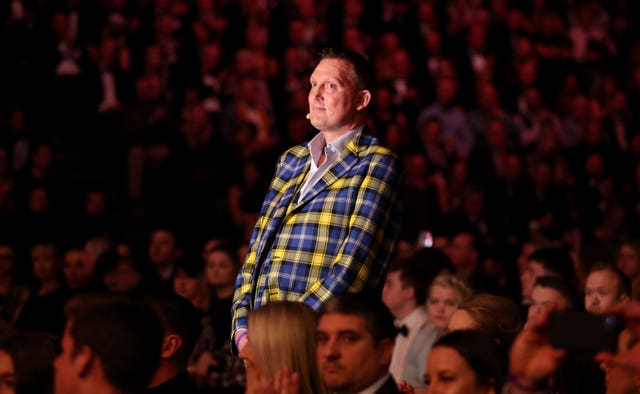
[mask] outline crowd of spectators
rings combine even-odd
[[[227,353],[228,319],[233,283],[278,155],[290,146],[308,141],[315,133],[306,118],[309,77],[321,48],[339,45],[366,54],[375,65],[377,82],[368,126],[405,162],[404,208],[406,213],[396,250],[399,257],[413,256],[423,246],[446,250],[455,274],[472,288],[529,304],[524,289],[529,254],[540,247],[561,248],[573,257],[575,289],[581,291],[592,264],[616,262],[632,282],[632,299],[640,292],[639,245],[633,240],[640,237],[640,12],[640,3],[632,0],[110,0],[10,0],[0,6],[0,188],[0,312],[3,330],[37,328],[60,335],[63,327],[62,307],[69,295],[88,288],[117,292],[143,288],[166,288],[185,296],[203,313],[203,332],[189,365],[205,387],[242,387],[242,367]]]

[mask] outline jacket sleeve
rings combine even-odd
[[[247,318],[250,309],[251,301],[251,291],[256,279],[255,274],[257,261],[258,239],[268,225],[269,219],[268,213],[273,210],[282,182],[281,178],[278,174],[285,160],[284,154],[279,160],[269,189],[262,205],[260,214],[253,230],[249,244],[249,248],[244,262],[236,280],[235,290],[232,305],[232,328],[231,333],[232,339],[232,349],[235,349],[235,343],[233,339],[235,332],[241,329],[248,329]]]

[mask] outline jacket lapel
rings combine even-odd
[[[257,256],[262,257],[262,254],[266,247],[270,248],[270,246],[281,225],[284,218],[291,208],[295,204],[294,199],[307,176],[308,172],[309,163],[308,159],[310,155],[303,154],[290,163],[292,176],[284,187],[276,196],[277,201],[273,202],[274,205],[270,213],[266,213],[269,219],[259,238],[261,241],[257,251]]]
[[[360,145],[364,142],[369,142],[369,138],[365,129],[346,145],[345,150],[323,176],[304,197],[295,207],[301,206],[310,200],[314,198],[317,194],[326,189],[339,179],[345,176],[358,161],[360,152],[367,146]]]

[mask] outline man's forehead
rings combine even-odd
[[[366,332],[366,322],[363,316],[354,314],[332,313],[325,313],[320,318],[318,325],[318,330],[324,332],[336,332],[345,331]]]
[[[608,270],[599,270],[590,273],[587,277],[586,284],[597,285],[599,286],[604,285],[608,285],[612,286],[617,285],[617,278],[614,273]]]

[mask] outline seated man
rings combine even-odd
[[[572,308],[574,299],[571,290],[562,279],[554,276],[541,276],[536,279],[531,292],[531,302],[529,306],[528,313],[527,325],[537,321],[549,310],[553,308],[559,310],[567,310]]]
[[[397,385],[389,371],[396,332],[393,322],[393,316],[378,296],[366,293],[352,294],[347,293],[332,297],[321,307],[317,331],[318,347],[318,364],[322,378],[329,392],[337,394],[356,394],[360,393],[391,394],[399,393]]]
[[[521,275],[522,304],[526,306],[531,305],[531,293],[535,282],[538,277],[545,276],[550,276],[557,277],[564,281],[573,291],[575,278],[575,270],[574,263],[569,253],[565,249],[548,247],[550,248],[539,248],[530,254],[524,270]]]
[[[70,300],[65,307],[65,313],[67,320],[61,343],[62,351],[54,362],[54,385],[56,394],[69,394],[122,393],[141,392],[147,385],[158,364],[163,336],[162,327],[156,314],[148,304],[128,298],[111,296],[85,295]]]
[[[153,375],[145,393],[150,394],[175,393],[194,394],[198,391],[195,384],[187,371],[187,367],[190,356],[200,335],[201,329],[201,319],[200,314],[193,304],[185,298],[174,293],[164,293],[156,295],[150,297],[150,304],[158,315],[163,326],[164,332],[163,344],[158,367]]]
[[[434,325],[430,325],[425,309],[425,305],[428,286],[433,279],[433,273],[427,273],[424,268],[424,261],[413,259],[405,259],[392,262],[387,274],[382,294],[382,300],[389,309],[395,319],[395,324],[399,331],[395,339],[395,344],[390,367],[390,373],[397,382],[406,381],[414,387],[424,387],[422,376],[426,359],[425,352],[438,337],[438,332]]]
[[[619,302],[624,302],[629,300],[631,296],[631,281],[622,271],[613,265],[603,264],[599,264],[591,268],[585,282],[585,292],[584,301],[586,310],[592,313],[601,314],[609,307]]]

